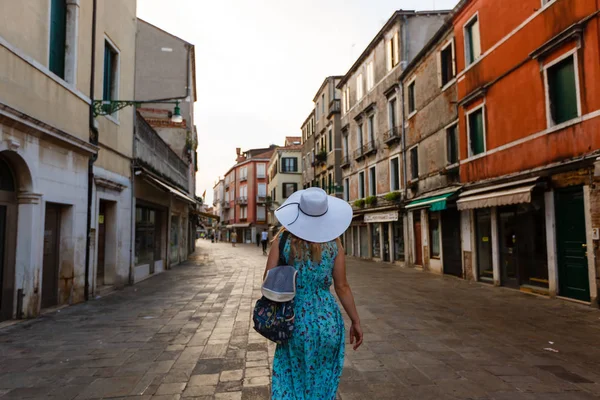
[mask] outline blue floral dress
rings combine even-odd
[[[293,336],[287,343],[277,346],[273,365],[272,400],[334,400],[343,368],[345,335],[343,318],[335,298],[330,290],[333,280],[332,273],[338,250],[337,243],[333,241],[322,245],[322,259],[320,263],[296,261],[290,263],[290,240],[287,241],[284,252],[286,260],[298,270],[296,295],[294,300],[295,324]]]

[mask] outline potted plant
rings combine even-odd
[[[400,200],[401,198],[401,193],[399,192],[390,192],[384,196],[385,200],[389,201],[390,202],[396,202]]]
[[[374,206],[377,202],[377,196],[370,196],[365,199],[365,203],[369,206]]]
[[[327,154],[326,150],[322,149],[319,153],[316,154],[316,159],[320,162],[326,162],[327,160]]]
[[[358,208],[363,208],[365,205],[365,200],[363,199],[359,199],[354,202],[354,206]]]

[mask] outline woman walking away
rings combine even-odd
[[[355,351],[362,344],[363,335],[353,296],[346,278],[345,255],[339,238],[346,230],[352,221],[352,209],[346,202],[328,195],[320,188],[308,188],[294,193],[274,214],[284,227],[273,241],[265,272],[277,266],[279,245],[284,229],[290,233],[287,237],[283,252],[285,260],[298,271],[294,304],[295,317],[293,334],[290,340],[277,346],[273,365],[272,400],[335,400],[344,362],[345,338],[344,322],[338,305],[330,289],[332,282],[339,298],[352,323],[350,330],[350,341]]]

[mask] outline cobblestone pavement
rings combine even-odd
[[[66,308],[35,320],[0,329],[0,400],[29,398],[80,399],[118,398],[167,400],[178,399],[269,399],[269,367],[275,348],[252,330],[250,325],[253,302],[259,295],[259,286],[265,260],[257,246],[232,246],[201,241],[199,250],[190,262],[137,285],[88,303]],[[526,295],[513,291],[376,263],[351,260],[349,264],[349,279],[355,293],[365,333],[365,345],[355,353],[349,348],[340,389],[341,400],[418,399],[488,399],[492,400],[567,399],[590,399],[600,395],[600,312],[580,305]]]

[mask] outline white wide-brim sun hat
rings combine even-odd
[[[351,224],[353,215],[352,207],[345,201],[329,195],[323,190],[319,188],[310,188],[293,193],[284,204],[275,211],[276,218],[290,233],[299,238],[314,243],[323,243],[331,241],[341,236]]]

